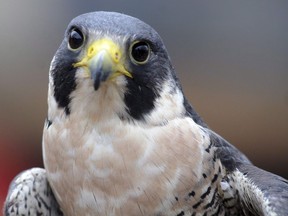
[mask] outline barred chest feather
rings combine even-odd
[[[209,139],[199,125],[195,124],[191,118],[176,119],[164,125],[151,127],[122,122],[119,118],[114,118],[109,122],[100,122],[96,124],[78,119],[73,115],[65,120],[54,122],[44,130],[43,145],[45,167],[47,171],[49,181],[61,206],[66,215],[92,215],[119,215],[166,215],[203,214],[212,210],[210,214],[223,211],[219,202],[219,183],[224,172],[219,161],[214,158],[213,149],[209,144]]]

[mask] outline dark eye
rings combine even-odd
[[[72,29],[69,35],[69,47],[73,50],[80,48],[83,44],[84,42],[84,38],[83,34],[79,29],[75,28],[73,29]]]
[[[130,52],[131,59],[136,63],[138,64],[142,64],[146,63],[149,57],[150,53],[150,46],[145,42],[139,41],[141,42],[136,42],[132,44]]]

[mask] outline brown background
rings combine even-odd
[[[77,15],[94,10],[106,10],[122,12],[138,17],[153,26],[162,36],[184,88],[186,94],[190,101],[207,122],[209,126],[243,151],[258,166],[288,178],[288,160],[287,156],[288,144],[288,1],[274,1],[266,0],[252,1],[248,0],[236,1],[223,0],[175,1],[171,0],[159,1],[112,1],[74,1],[0,0],[0,204],[7,192],[8,182],[21,170],[36,166],[42,166],[41,149],[41,136],[43,123],[46,116],[46,100],[49,64],[62,39],[64,31],[69,21]]]

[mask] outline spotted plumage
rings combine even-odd
[[[185,97],[163,42],[155,30],[138,19],[126,15],[109,12],[95,12],[82,15],[72,20],[65,33],[64,39],[53,59],[50,68],[48,98],[48,115],[43,134],[43,156],[46,172],[42,174],[50,182],[43,187],[47,190],[51,187],[64,215],[147,215],[164,216],[211,215],[288,215],[288,182],[284,179],[255,167],[241,152],[209,128],[194,110]],[[7,202],[6,206],[13,206]]]
[[[34,168],[23,172],[16,176],[11,185],[9,191],[9,193],[6,200],[6,204],[4,210],[4,216],[10,216],[38,215],[47,216],[59,216],[63,215],[47,181],[46,172],[44,169],[38,168]]]

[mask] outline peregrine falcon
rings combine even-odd
[[[48,105],[48,115],[43,133],[43,155],[45,170],[37,169],[44,184],[35,188],[36,180],[30,186],[24,180],[32,173],[30,169],[15,180],[27,188],[12,187],[5,206],[6,215],[20,215],[24,210],[33,209],[40,215],[52,215],[51,211],[61,214],[60,208],[65,216],[84,215],[146,215],[157,216],[224,215],[288,215],[288,181],[278,176],[255,167],[241,152],[207,126],[189,103],[185,97],[166,49],[158,33],[148,25],[134,17],[112,12],[94,12],[81,15],[73,19],[68,26],[63,41],[52,60],[49,76]],[[45,198],[34,201],[31,192]],[[20,200],[14,195],[22,192],[24,199]],[[51,208],[49,212],[43,205]],[[50,185],[55,197],[50,191]]]

